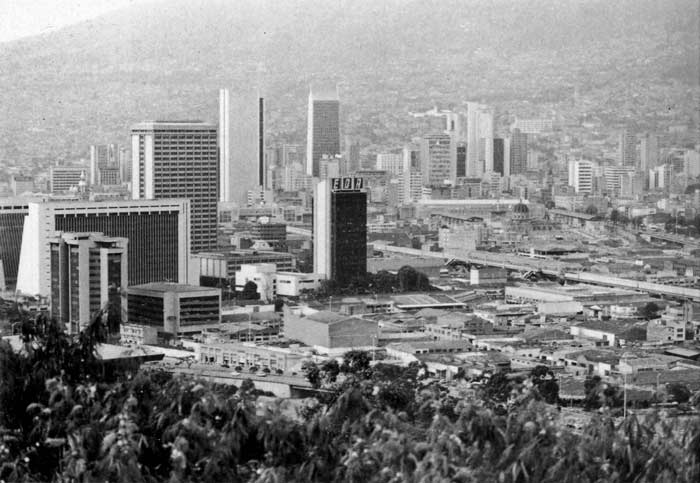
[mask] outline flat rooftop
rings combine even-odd
[[[185,284],[181,284],[172,282],[152,282],[147,284],[136,285],[128,287],[127,291],[134,289],[140,291],[149,291],[163,293],[171,292],[182,293],[190,293],[195,292],[202,293],[215,291],[219,291],[219,289],[210,287],[204,287]]]

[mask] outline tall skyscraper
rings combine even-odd
[[[219,115],[220,201],[237,203],[245,207],[248,191],[259,191],[261,186],[264,186],[266,173],[265,156],[265,100],[256,92],[247,91],[233,95],[226,89],[220,89],[219,94]]]
[[[367,265],[367,194],[363,190],[363,178],[346,177],[320,181],[315,189],[313,223],[314,257],[314,272],[336,282],[342,286],[346,286],[358,277],[365,277]]]
[[[457,178],[461,178],[466,177],[467,155],[467,142],[458,142],[456,148],[456,165],[455,169]]]
[[[200,122],[180,121],[155,121],[139,123],[132,128],[132,170],[133,176],[132,199],[158,199],[185,198],[191,201],[191,229],[190,240],[192,252],[215,249],[217,245],[218,160],[217,143],[217,130],[215,125]]]
[[[360,170],[362,167],[360,161],[360,146],[358,142],[357,142],[349,136],[345,136],[345,157],[347,161],[347,168],[349,173],[351,173]]]
[[[483,152],[483,158],[479,160],[483,162],[483,172],[493,172],[494,156],[493,146],[494,132],[494,112],[493,108],[486,106],[482,106],[479,114],[480,144],[484,147]]]
[[[94,314],[109,304],[114,313],[121,314],[121,291],[127,287],[127,252],[128,240],[124,238],[108,237],[98,233],[61,233],[49,240],[50,250],[51,290],[51,315],[66,326],[72,334],[86,327],[91,321]]]
[[[500,138],[494,138],[493,141],[493,171],[500,174],[501,176],[505,175],[505,167],[504,158],[505,152],[504,139]]]
[[[587,193],[589,194],[593,192],[593,164],[589,161],[581,160],[575,161],[569,161],[569,185],[574,187],[576,193]]]
[[[466,177],[479,177],[483,169],[480,162],[479,149],[480,130],[479,127],[479,115],[480,105],[477,103],[469,102],[467,106],[467,146]]]
[[[445,182],[451,182],[454,186],[456,179],[456,143],[452,141],[452,137],[448,134],[440,133],[438,134],[430,134],[423,137],[421,141],[421,169],[423,176],[423,184],[427,186],[445,186]]]
[[[510,141],[510,175],[521,174],[527,171],[528,135],[516,128],[512,130]]]
[[[175,281],[186,284],[188,275],[190,223],[190,202],[184,198],[163,200],[112,201],[106,202],[30,202],[27,206],[27,215],[24,221],[16,289],[26,294],[50,296],[50,253],[48,239],[56,232],[99,232],[111,237],[122,237],[129,240],[128,259],[128,285],[159,281]]]
[[[413,144],[407,144],[403,150],[402,186],[403,194],[401,198],[404,203],[408,203],[416,201],[421,198],[422,192],[422,175],[420,167],[420,146]]]
[[[324,154],[331,156],[340,155],[339,100],[337,89],[329,90],[317,90],[311,89],[309,94],[308,109],[307,140],[307,153],[306,170],[307,174],[315,177],[319,177],[319,161]]]
[[[631,128],[625,127],[619,135],[618,151],[619,155],[619,164],[622,166],[627,166],[636,167],[637,163],[636,161],[637,157],[636,150],[636,137]]]
[[[642,137],[640,143],[640,164],[639,168],[646,173],[649,170],[657,166],[659,158],[658,136],[647,132]]]
[[[467,146],[466,177],[481,177],[483,173],[493,171],[493,147],[494,125],[494,112],[492,107],[473,102],[467,103],[467,119],[466,138]]]
[[[115,144],[110,144],[106,145],[90,145],[90,170],[89,181],[90,185],[119,185],[121,181],[120,156],[121,152],[119,145]]]

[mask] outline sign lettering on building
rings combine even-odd
[[[336,191],[359,191],[363,189],[363,178],[349,177],[345,177],[341,178],[331,178],[331,190],[335,192]]]

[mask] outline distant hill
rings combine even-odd
[[[571,78],[596,76],[596,66],[602,63],[621,69],[619,82],[624,82],[627,63],[646,57],[657,59],[643,67],[653,76],[668,76],[690,84],[698,75],[698,0],[657,1],[653,0],[519,0],[515,1],[435,0],[294,0],[172,0],[139,5],[45,35],[0,44],[0,159],[26,160],[33,156],[68,157],[86,153],[90,142],[125,142],[129,125],[143,119],[181,117],[215,121],[217,89],[261,82],[276,108],[271,127],[273,132],[304,131],[297,122],[302,116],[309,82],[332,80],[340,83],[345,105],[357,105],[358,116],[371,109],[391,109],[404,95],[423,106],[436,99],[460,101],[475,93],[491,94],[478,82],[482,72],[496,71],[516,61],[534,75],[545,65]],[[380,99],[368,98],[368,90],[380,92]],[[504,79],[504,85],[519,81]]]

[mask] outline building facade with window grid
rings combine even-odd
[[[132,199],[154,199],[185,198],[190,200],[191,213],[190,236],[191,252],[215,249],[217,245],[217,210],[219,179],[218,166],[217,129],[215,125],[201,122],[179,121],[152,121],[138,124],[132,127]]]

